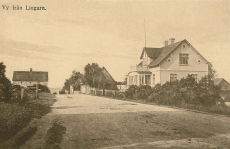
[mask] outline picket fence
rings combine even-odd
[[[91,94],[94,95],[99,96],[114,97],[122,98],[125,97],[125,91],[113,90],[105,90],[101,89],[103,90],[95,89],[91,89]]]

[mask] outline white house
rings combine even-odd
[[[32,71],[32,68],[30,68],[30,71],[14,71],[13,75],[13,79],[12,80],[14,85],[19,85],[24,87],[31,86],[32,86],[38,83],[39,84],[46,86],[48,85],[48,72],[40,71]]]
[[[168,41],[164,41],[164,47],[158,48],[154,48],[144,47],[140,58],[141,62],[138,65],[132,66],[127,78],[127,86],[134,85],[148,85],[153,86],[159,83],[162,84],[166,83],[168,81],[175,81],[188,76],[188,74],[192,75],[196,80],[200,80],[202,76],[208,75],[208,67],[210,63],[185,39],[181,41],[174,43],[175,39],[172,38]]]

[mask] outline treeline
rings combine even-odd
[[[80,90],[80,84],[86,84],[90,86],[91,87],[99,89],[116,89],[116,84],[107,78],[103,72],[101,67],[96,63],[91,63],[93,64],[87,64],[84,68],[84,74],[81,73],[74,70],[69,78],[65,80],[65,82],[61,92],[63,93],[66,90],[70,91],[70,86],[73,86],[74,91],[76,91]]]
[[[11,100],[13,88],[12,89],[12,85],[9,79],[7,77],[6,79],[5,72],[6,67],[3,62],[1,62],[0,65],[0,101],[2,101],[7,102]]]

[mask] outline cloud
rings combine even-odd
[[[14,57],[18,57],[31,59],[48,60],[53,60],[48,56],[51,54],[55,52],[56,53],[62,53],[63,49],[57,47],[51,46],[45,46],[33,44],[32,43],[22,42],[17,41],[6,38],[0,37],[0,50],[1,54],[8,56]]]

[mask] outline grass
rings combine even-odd
[[[145,99],[139,100],[141,99],[132,99],[124,97],[122,98],[109,96],[109,98],[112,98],[121,100],[125,100],[135,102],[147,104],[162,105],[167,106],[171,106],[181,108],[200,111],[211,113],[226,115],[230,115],[230,107],[224,104],[211,106],[210,107],[206,106],[191,104],[180,103],[182,104],[180,105],[168,105],[160,104],[153,102],[149,101]],[[108,97],[107,95],[106,97]]]
[[[19,131],[23,128],[27,126],[32,119],[36,118],[40,118],[51,110],[50,106],[57,100],[55,98],[54,100],[54,95],[50,94],[40,94],[39,98],[34,100],[29,100],[25,102],[9,103],[0,102],[0,142],[2,143],[6,141],[13,136]]]
[[[187,104],[183,104],[180,106],[176,106],[178,107],[188,109],[202,111],[211,113],[220,114],[226,115],[230,115],[230,107],[229,107],[225,105],[216,105],[209,107],[204,106],[200,105]]]
[[[65,134],[66,128],[67,127],[62,126],[61,122],[55,119],[52,126],[47,132],[47,134],[44,148],[47,149],[61,149],[61,148],[60,144],[63,138],[63,134]]]

